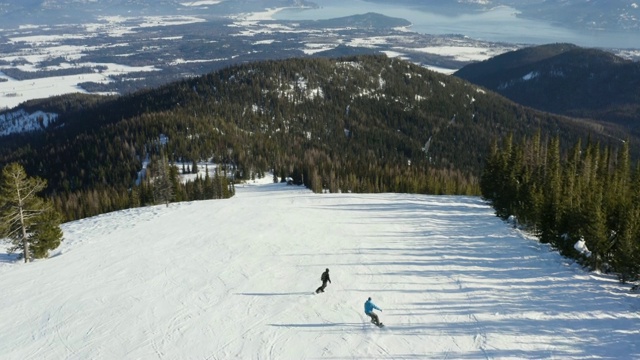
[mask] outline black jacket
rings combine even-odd
[[[321,281],[323,282],[327,282],[331,283],[330,276],[329,278],[329,273],[330,272],[326,271],[322,273],[321,277]]]

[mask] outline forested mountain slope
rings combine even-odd
[[[640,83],[640,63],[624,59],[602,50],[583,48],[569,44],[550,44],[526,48],[502,54],[484,61],[468,65],[457,71],[454,75],[497,92],[518,103],[538,109],[569,116],[596,119],[619,124],[636,133],[640,132],[640,94],[638,90]]]
[[[59,113],[56,123],[40,132],[3,137],[0,146],[0,165],[17,160],[26,166],[27,173],[49,179],[49,194],[65,204],[77,202],[79,207],[90,193],[96,203],[92,212],[99,212],[131,206],[131,195],[144,159],[164,151],[172,162],[196,162],[205,159],[232,167],[237,177],[248,178],[272,169],[280,176],[289,176],[315,191],[392,192],[479,194],[478,179],[491,141],[513,132],[515,139],[531,135],[540,130],[545,137],[557,135],[570,145],[579,137],[615,144],[626,137],[625,133],[613,127],[561,117],[523,107],[461,79],[433,72],[412,63],[383,56],[362,56],[336,59],[293,59],[250,63],[125,96],[110,98],[73,95],[28,103],[25,108]]]

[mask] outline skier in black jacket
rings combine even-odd
[[[331,283],[330,277],[329,274],[329,270],[328,268],[322,273],[321,278],[322,284],[316,291],[316,293],[324,292],[325,287],[326,289],[327,283]]]

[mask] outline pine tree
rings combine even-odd
[[[214,199],[215,197],[215,192],[214,183],[212,179],[209,174],[208,167],[208,165],[206,168],[204,181],[203,185],[204,191],[204,199]]]
[[[32,257],[40,258],[48,256],[48,250],[58,247],[62,238],[62,232],[59,227],[61,216],[53,210],[52,204],[43,200],[37,194],[46,188],[47,182],[40,178],[29,178],[22,166],[16,163],[12,163],[3,168],[0,184],[0,237],[6,237],[12,242],[13,246],[10,250],[15,251],[22,249],[22,255],[25,262],[29,262]]]
[[[174,181],[171,180],[172,172],[170,169],[170,165],[166,157],[163,152],[156,165],[156,171],[153,182],[154,196],[154,200],[159,203],[164,203],[168,208],[169,202],[173,201],[174,193]]]
[[[139,188],[133,187],[128,191],[128,207],[132,208],[139,207],[140,205],[140,193],[138,189]]]
[[[612,172],[611,185],[607,187],[608,191],[608,205],[611,228],[616,232],[621,228],[623,220],[624,214],[630,211],[631,205],[631,166],[629,152],[629,146],[628,141],[623,143],[623,147],[618,152],[616,160],[615,167]]]
[[[563,239],[561,250],[565,255],[569,255],[574,252],[573,245],[580,237],[582,223],[583,205],[584,200],[582,198],[581,187],[584,182],[579,174],[579,166],[581,162],[582,143],[580,138],[570,151],[566,164],[563,166],[562,179],[562,190],[561,207],[563,211],[561,215],[560,223],[561,235]]]
[[[560,194],[561,189],[560,164],[560,152],[559,137],[554,137],[550,143],[547,154],[546,170],[543,187],[544,193],[544,200],[541,221],[541,237],[540,239],[542,243],[551,243],[553,246],[558,247],[559,231],[558,227],[561,214],[560,203],[561,203]]]
[[[59,225],[62,219],[60,214],[53,210],[49,210],[42,213],[30,229],[31,233],[29,240],[31,243],[30,250],[33,257],[38,259],[48,257],[49,251],[58,247],[63,239],[63,234]],[[52,209],[52,204],[47,204],[47,209]]]
[[[640,166],[638,166],[633,177],[633,181],[630,184],[628,192],[631,196],[628,200],[629,206],[625,212],[621,214],[622,220],[622,224],[620,229],[617,234],[617,241],[613,253],[613,266],[621,282],[634,281],[638,279],[640,275]]]
[[[584,224],[584,236],[587,247],[591,252],[591,256],[588,260],[590,267],[595,270],[601,270],[605,260],[605,253],[607,249],[608,238],[607,234],[606,217],[602,205],[602,192],[595,192],[587,204]]]
[[[493,142],[490,153],[486,161],[486,166],[481,178],[480,184],[483,196],[487,199],[491,200],[498,216],[504,218],[510,215],[510,204],[512,200],[508,195],[509,191],[508,188],[511,181],[509,180],[511,174],[508,170],[508,160],[511,155],[512,145],[512,137],[508,136],[504,141],[504,151],[498,148],[497,142]]]
[[[173,195],[173,200],[177,202],[186,201],[186,195],[183,184],[181,183],[178,168],[175,166],[169,166],[169,176],[171,183]]]

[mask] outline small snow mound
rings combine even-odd
[[[582,254],[588,257],[592,256],[591,255],[591,250],[590,252],[586,245],[584,239],[580,239],[579,241],[574,244],[574,249],[575,249]]]

